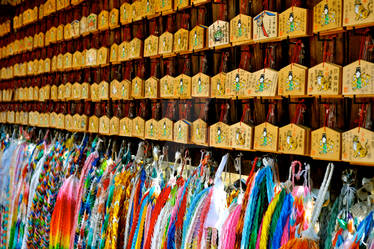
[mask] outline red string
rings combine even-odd
[[[265,73],[265,68],[271,67],[270,66],[270,62],[273,61],[273,58],[271,54],[271,48],[266,48],[264,63],[264,71]]]
[[[274,113],[274,104],[270,104],[269,107],[266,119],[266,122],[269,122],[270,116],[272,116]]]
[[[305,105],[303,104],[304,100],[303,98],[299,103],[300,104],[297,104],[296,110],[293,122],[294,124],[298,124],[302,115],[303,110],[305,110]]]
[[[366,106],[365,104],[361,104],[361,106],[359,114],[359,117],[356,121],[355,119],[355,123],[358,123],[358,132],[360,131],[360,127],[362,127],[365,122],[366,116]]]
[[[247,112],[249,109],[249,104],[245,104],[243,110],[242,117],[241,118],[241,122],[243,122]]]
[[[142,112],[143,112],[145,106],[143,102],[140,102],[140,106],[138,110],[138,116],[142,116]]]
[[[329,115],[330,109],[330,105],[328,104],[324,104],[325,112],[325,114],[324,125],[326,131],[328,117]]]
[[[225,54],[223,51],[221,57],[221,62],[219,71],[222,72],[223,71],[223,67],[225,58]]]
[[[220,4],[220,8],[218,20],[224,20],[225,14],[225,2],[221,2]]]
[[[269,1],[267,0],[263,0],[263,8],[264,10],[268,10],[269,8]]]
[[[183,13],[182,18],[182,23],[181,27],[185,29],[188,29],[188,22],[190,18],[188,13]]]
[[[226,113],[226,104],[224,103],[222,103],[221,106],[220,121],[221,122],[223,122],[224,117]]]
[[[301,42],[302,41],[298,40],[295,45],[293,51],[293,52],[292,56],[291,61],[292,59],[291,64],[292,62],[291,67],[293,63],[297,63],[299,60],[301,49]]]
[[[173,102],[169,102],[167,107],[166,116],[170,119],[172,119],[173,113],[174,104]]]
[[[155,73],[156,75],[156,70],[158,63],[158,61],[156,60],[152,60],[151,63],[151,70],[150,75],[152,76],[156,76]]]
[[[246,69],[247,69],[247,65],[251,55],[249,49],[249,47],[245,48],[247,49],[240,51],[242,52],[241,54],[241,58],[239,66],[239,68]]]
[[[156,103],[152,103],[152,118],[155,119],[156,117],[156,111],[157,103],[155,102]]]

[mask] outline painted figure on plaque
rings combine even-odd
[[[363,146],[359,140],[359,138],[358,136],[354,136],[353,141],[353,152],[354,150],[353,156],[356,158],[361,157],[359,158],[363,158],[367,156],[369,150],[368,149],[368,142],[367,140],[364,146]]]
[[[371,76],[365,73],[366,72],[361,72],[361,67],[357,67],[355,73],[353,77],[352,85],[352,89],[354,90],[358,90],[367,86],[368,86],[369,81],[370,77]]]

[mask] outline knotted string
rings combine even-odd
[[[359,60],[359,64],[360,66],[360,61],[363,57],[365,52],[366,55],[366,51],[367,47],[365,45],[367,37],[366,35],[369,30],[368,28],[366,29],[362,32],[362,34],[360,44]]]
[[[293,122],[291,123],[297,124],[299,123],[306,108],[305,104],[302,103],[304,103],[304,99],[300,100],[296,107],[296,110]]]
[[[366,108],[366,104],[361,104],[361,107],[359,113],[359,118],[357,120],[353,121],[358,124],[358,132],[360,132],[360,127],[362,127],[362,126],[365,122],[367,111]]]

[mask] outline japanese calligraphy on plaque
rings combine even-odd
[[[159,81],[158,79],[154,77],[149,77],[145,82],[145,98],[154,99],[160,98],[159,97]]]
[[[175,98],[178,97],[174,95],[174,79],[172,76],[168,75],[167,75],[160,79],[160,97],[163,98]]]
[[[341,74],[342,68],[341,66],[329,63],[321,63],[313,67],[308,70],[308,94],[315,95],[337,95],[341,93]]]
[[[291,123],[283,127],[279,128],[279,146],[278,150],[283,153],[290,154],[304,155],[308,155],[309,153],[310,136],[310,132],[309,128],[303,127],[303,126]]]
[[[214,124],[209,127],[209,136],[210,146],[220,148],[229,148],[230,144],[230,126],[222,122],[219,122]]]
[[[237,15],[237,16],[230,20],[230,42],[231,42],[235,45],[246,43],[252,40],[252,17],[242,14]]]
[[[159,140],[172,141],[173,141],[173,121],[167,118],[164,118],[159,121],[158,122]]]
[[[131,96],[136,99],[143,98],[144,98],[144,82],[141,78],[137,76],[132,80],[131,91]]]
[[[211,97],[214,98],[227,98],[225,90],[226,88],[225,83],[226,85],[226,73],[222,72],[217,74],[211,78]]]
[[[184,74],[181,74],[174,79],[174,94],[175,96],[180,98],[185,99],[191,98],[191,77],[188,76]]]
[[[339,161],[341,154],[341,133],[330,128],[326,127],[322,127],[318,129],[311,132],[311,157],[324,160],[330,160]]]
[[[374,165],[374,132],[361,127],[357,127],[353,129],[343,133],[342,136],[342,160],[356,163],[360,163],[370,165]]]
[[[145,139],[150,139],[157,140],[158,138],[158,121],[157,121],[154,119],[150,119],[145,122]]]
[[[246,96],[247,90],[251,76],[251,75],[252,74],[245,70],[241,69],[235,69],[226,74],[225,93],[227,97],[236,97],[243,98]]]
[[[257,71],[251,74],[251,80],[249,80],[248,90],[247,91],[249,96],[275,96],[277,91],[278,77],[278,71],[274,70],[270,68],[266,68]]]
[[[132,134],[132,119],[128,118],[129,117],[124,117],[124,118],[120,120],[120,124],[119,131],[120,136],[125,136],[130,137]]]
[[[342,91],[344,95],[365,94],[374,94],[374,63],[363,60],[359,60],[352,63],[344,67],[343,68],[343,89]]]
[[[168,55],[173,53],[173,34],[172,34],[169,32],[164,32],[159,38],[159,54],[164,55]]]
[[[176,53],[180,53],[187,52],[188,50],[188,46],[189,42],[188,37],[189,33],[188,30],[181,28],[174,34],[174,38],[173,51]]]
[[[344,10],[343,17],[343,26],[354,27],[358,28],[359,27],[369,26],[373,25],[374,21],[374,10],[373,1],[371,0],[345,0],[343,10]]]
[[[132,120],[132,135],[133,137],[137,137],[143,139],[144,137],[145,121],[141,117],[137,117]]]
[[[159,37],[152,35],[145,39],[144,44],[144,57],[152,57],[157,55],[158,53],[158,45]]]
[[[313,7],[313,33],[324,32],[342,28],[342,0],[323,0]]]
[[[254,127],[248,125],[242,122],[237,123],[230,126],[230,147],[241,150],[250,150],[252,149],[253,141],[253,137]]]
[[[201,119],[197,119],[192,123],[191,138],[191,142],[195,144],[200,145],[206,146],[208,145],[208,141],[207,136],[208,136],[207,132],[208,128],[207,124]]]
[[[265,122],[255,127],[254,141],[254,149],[256,150],[270,152],[276,152],[278,148],[278,127],[271,124],[267,122]]]
[[[208,43],[210,48],[221,46],[224,46],[229,44],[230,40],[229,23],[225,21],[219,20],[218,20],[209,26],[208,31]]]
[[[202,27],[198,25],[197,24],[189,33],[189,48],[192,52],[192,50],[197,51],[205,48],[206,46],[206,42],[205,29]]]
[[[275,12],[265,10],[253,18],[253,40],[255,41],[272,40],[278,37],[278,14]]]
[[[174,123],[174,142],[188,144],[190,140],[190,128],[191,124],[189,121],[185,120],[180,120]]]
[[[278,80],[278,94],[282,96],[293,96],[304,95],[306,94],[307,72],[307,67],[294,63],[293,63],[281,69],[278,74],[279,79]]]
[[[279,36],[282,38],[293,38],[306,36],[310,34],[309,29],[308,31],[309,27],[308,10],[307,9],[296,7],[291,7],[280,14],[279,15]]]
[[[202,73],[198,73],[192,77],[192,97],[209,97],[210,95],[210,77],[207,75]]]

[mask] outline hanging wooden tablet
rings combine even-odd
[[[110,123],[110,121],[108,117],[109,116],[103,115],[104,116],[100,117],[99,122],[99,133],[103,135],[109,135]]]
[[[314,33],[338,30],[342,29],[342,0],[323,0],[314,6],[313,11],[313,31]]]
[[[206,48],[206,41],[205,28],[199,25],[196,25],[189,33],[189,50],[192,51],[198,51]]]
[[[88,50],[87,50],[86,54],[86,58],[85,65],[86,67],[95,66],[97,65],[97,49],[93,48],[92,48]]]
[[[95,13],[91,13],[87,18],[87,31],[91,33],[95,33],[97,30],[97,15]]]
[[[374,95],[374,63],[363,60],[358,60],[344,67],[343,68],[343,89],[342,91],[343,95]]]
[[[65,55],[64,53],[63,64],[63,69],[66,70],[70,70],[72,67],[72,54],[68,52]]]
[[[110,62],[113,64],[117,64],[119,62],[118,49],[118,45],[115,43],[114,42],[111,46],[110,51]]]
[[[348,1],[344,1],[344,5],[343,10],[344,10],[343,17],[343,26],[345,26],[351,28],[360,28],[369,26],[373,26],[374,22],[374,13],[373,15],[374,10],[373,1],[371,0],[346,0]]]
[[[129,50],[130,56],[129,54],[129,59],[138,59],[142,58],[143,44],[142,40],[139,40],[141,39],[135,37],[135,38],[130,41],[129,46]]]
[[[308,94],[313,95],[337,95],[341,93],[341,89],[342,67],[338,65],[330,63],[321,63],[313,67],[308,69]]]
[[[7,120],[8,123],[13,124],[15,121],[15,116],[14,111],[8,111]]]
[[[251,150],[253,145],[253,139],[254,127],[250,126],[243,122],[239,122],[230,126],[230,147],[235,149],[242,150]]]
[[[109,100],[109,86],[108,82],[104,81],[102,81],[101,83],[100,81],[99,88],[99,99],[102,100]]]
[[[206,97],[206,98],[210,97],[210,78],[209,76],[205,74],[200,72],[192,77],[192,97]]]
[[[72,84],[69,82],[65,84],[64,87],[63,99],[66,101],[67,101],[71,100],[72,96],[71,97],[72,89]]]
[[[145,123],[144,119],[140,117],[137,117],[132,120],[133,121],[132,128],[132,137],[137,137],[143,139],[144,137],[144,133]]]
[[[80,34],[83,36],[85,36],[89,34],[88,27],[88,18],[86,16],[82,16],[80,20]]]
[[[105,30],[109,28],[109,12],[107,10],[103,10],[99,13],[98,20],[98,30]]]
[[[122,25],[124,25],[130,23],[132,20],[131,9],[131,5],[127,2],[126,2],[122,4],[120,8],[120,21]]]
[[[136,0],[132,2],[131,7],[132,22],[138,21],[142,19],[142,13],[141,15],[142,10],[140,9],[142,9],[141,2],[140,0]]]
[[[80,83],[76,82],[72,85],[72,99],[75,100],[79,100],[83,97],[81,95],[82,91],[82,88]]]
[[[275,96],[277,92],[278,82],[278,71],[274,70],[270,68],[265,68],[252,73],[252,78],[249,82],[248,91],[248,95],[251,96]]]
[[[234,45],[238,45],[248,43],[252,40],[252,17],[242,14],[240,14],[230,20],[230,42]]]
[[[33,87],[29,87],[28,90],[28,95],[27,93],[28,99],[29,101],[33,101],[34,99],[34,91]],[[4,100],[4,97],[3,98]]]
[[[276,40],[278,36],[278,16],[277,12],[274,12],[265,10],[253,18],[253,40],[257,42],[266,41]]]
[[[88,117],[84,114],[82,115],[80,115],[79,131],[82,132],[86,132],[87,130]]]
[[[144,98],[144,80],[137,76],[132,80],[131,91],[131,97],[136,98],[134,99],[139,99]]]
[[[118,47],[118,60],[120,61],[124,61],[128,60],[130,55],[129,50],[129,43],[126,41],[122,42]]]
[[[220,72],[211,78],[211,97],[214,98],[228,98],[226,95],[225,88],[226,90],[225,82],[226,84],[226,73],[222,72]]]
[[[50,128],[57,128],[57,120],[58,116],[57,118],[57,113],[53,112],[51,113],[50,114],[50,123],[49,121],[50,125]]]
[[[265,122],[255,127],[254,141],[254,149],[256,150],[268,152],[276,152],[278,148],[278,127],[271,124],[267,122]]]
[[[20,119],[20,113],[19,112],[15,112],[15,119],[14,123],[17,124],[21,124]]]
[[[164,118],[159,121],[158,122],[159,140],[166,141],[173,141],[173,121],[167,118]]]
[[[72,28],[71,30],[71,34],[72,38],[78,38],[80,35],[80,24],[79,20],[74,20],[71,24]]]
[[[291,38],[304,37],[310,35],[309,25],[309,21],[308,10],[303,8],[292,6],[280,14],[279,15],[279,37],[284,38]]]
[[[174,82],[174,77],[170,76],[171,75],[167,75],[160,79],[160,98],[173,99],[178,97],[175,95],[174,94],[174,87],[175,89]]]
[[[48,39],[50,43],[56,43],[57,39],[57,28],[53,26],[49,31],[49,39]]]
[[[63,113],[59,113],[57,116],[57,129],[65,129],[65,115]]]
[[[64,27],[64,40],[66,41],[72,39],[72,28],[71,23],[67,23]]]
[[[120,120],[120,125],[119,129],[120,133],[119,132],[120,136],[124,136],[131,137],[132,135],[132,123],[133,125],[132,119],[128,118],[129,117],[124,117],[124,118]]]
[[[152,35],[149,36],[149,37],[145,39],[144,46],[144,57],[153,57],[158,55],[158,43],[159,37]]]
[[[90,96],[91,90],[91,89],[90,85],[86,82],[85,82],[81,84],[81,99],[86,100],[90,100],[91,98],[91,94]]]
[[[110,121],[109,127],[110,127],[109,131],[109,135],[119,135],[119,126],[120,122],[118,118],[118,117],[115,116],[111,118]]]
[[[169,32],[164,32],[159,38],[159,54],[165,56],[169,56],[173,54],[173,34]]]
[[[75,113],[72,117],[72,122],[71,131],[76,132],[80,132],[79,129],[79,124],[78,126],[80,119],[80,115],[76,113],[76,115]]]
[[[51,100],[56,101],[58,100],[58,87],[56,85],[52,85],[51,88]]]
[[[145,81],[145,98],[154,99],[156,99],[160,97],[160,93],[159,80],[153,76],[149,78]]]
[[[228,46],[230,41],[229,24],[228,22],[220,20],[216,20],[213,24],[209,26],[208,31],[208,43],[210,48],[217,47],[223,47]]]
[[[132,82],[131,82],[128,80],[123,80],[121,83],[120,81],[121,85],[121,89],[120,93],[121,99],[126,100],[132,99],[131,98],[131,92]]]
[[[159,12],[162,12],[162,15],[166,15],[170,14],[174,12],[173,6],[174,0],[156,0],[156,7]]]
[[[181,10],[186,8],[190,6],[190,1],[188,0],[174,0],[174,9],[177,10]]]
[[[191,98],[191,77],[188,76],[184,74],[181,74],[174,79],[174,95],[182,99],[187,99]]]
[[[72,68],[75,69],[80,69],[81,65],[80,63],[81,61],[81,57],[82,55],[80,51],[76,51],[76,53],[75,51],[72,57]]]
[[[98,133],[99,129],[99,119],[95,116],[91,116],[89,119],[89,125],[88,132],[93,133]]]
[[[278,150],[283,153],[289,154],[304,155],[308,155],[309,153],[310,136],[310,132],[309,128],[303,127],[303,126],[291,123],[285,126],[279,128],[279,146]]]
[[[23,123],[21,124],[25,125],[28,125],[29,119],[29,113],[28,112],[24,112],[23,115]]]
[[[174,123],[174,142],[188,144],[190,141],[190,128],[191,124],[189,121],[185,120],[180,120]]]
[[[357,127],[353,129],[343,133],[342,136],[342,160],[354,163],[361,164],[370,165],[374,165],[374,132],[361,127]]]
[[[61,42],[63,40],[64,36],[64,26],[65,25],[61,24],[57,27],[56,34],[56,42]]]
[[[144,9],[144,15],[148,17],[148,19],[155,17],[157,15],[156,12],[156,0],[144,0],[145,4],[142,6],[146,7]]]
[[[33,62],[33,69],[34,75],[37,75],[39,70],[38,68],[39,64],[39,62],[36,58]],[[14,70],[13,68],[13,72],[14,74]]]
[[[326,160],[339,161],[341,153],[341,133],[330,128],[326,127],[322,127],[318,129],[311,132],[311,157],[322,160]]]
[[[251,73],[245,70],[241,69],[234,69],[226,75],[225,91],[225,95],[228,97],[234,98],[236,97],[241,98],[245,98],[247,95],[248,97],[247,92],[249,81],[251,77]]]
[[[191,142],[197,145],[208,146],[208,127],[206,123],[202,119],[198,119],[193,122],[192,121],[191,138]]]
[[[44,60],[42,59],[41,58],[38,62],[38,73],[39,75],[44,73]]]
[[[114,8],[110,11],[109,16],[109,28],[112,29],[119,27],[119,10],[115,8]]]
[[[110,98],[113,100],[117,100],[121,99],[121,88],[122,84],[117,80],[113,80],[110,84]]]
[[[98,84],[97,83],[93,83],[90,87],[91,101],[94,102],[99,102],[100,100],[100,88]]]
[[[156,140],[158,139],[158,122],[154,119],[150,119],[145,122],[145,139],[149,139]]]
[[[189,33],[188,30],[181,28],[174,34],[174,38],[173,51],[176,53],[184,53],[188,51],[188,44],[189,42],[188,37]]]
[[[29,61],[27,64],[27,73],[26,73],[28,76],[33,75],[33,61]],[[9,78],[11,77],[6,77]]]
[[[222,148],[226,148],[227,150],[230,146],[230,126],[222,122],[219,122],[214,124],[209,127],[209,145],[213,147]]]
[[[50,58],[46,58],[44,61],[44,72],[47,73],[51,72],[51,62]]]
[[[66,85],[62,84],[58,86],[58,100],[62,100],[60,101],[64,100],[65,94],[65,86]]]
[[[278,94],[282,96],[297,96],[304,95],[306,94],[307,72],[307,68],[304,66],[294,63],[293,63],[281,69],[278,74],[279,79],[278,80]]]

